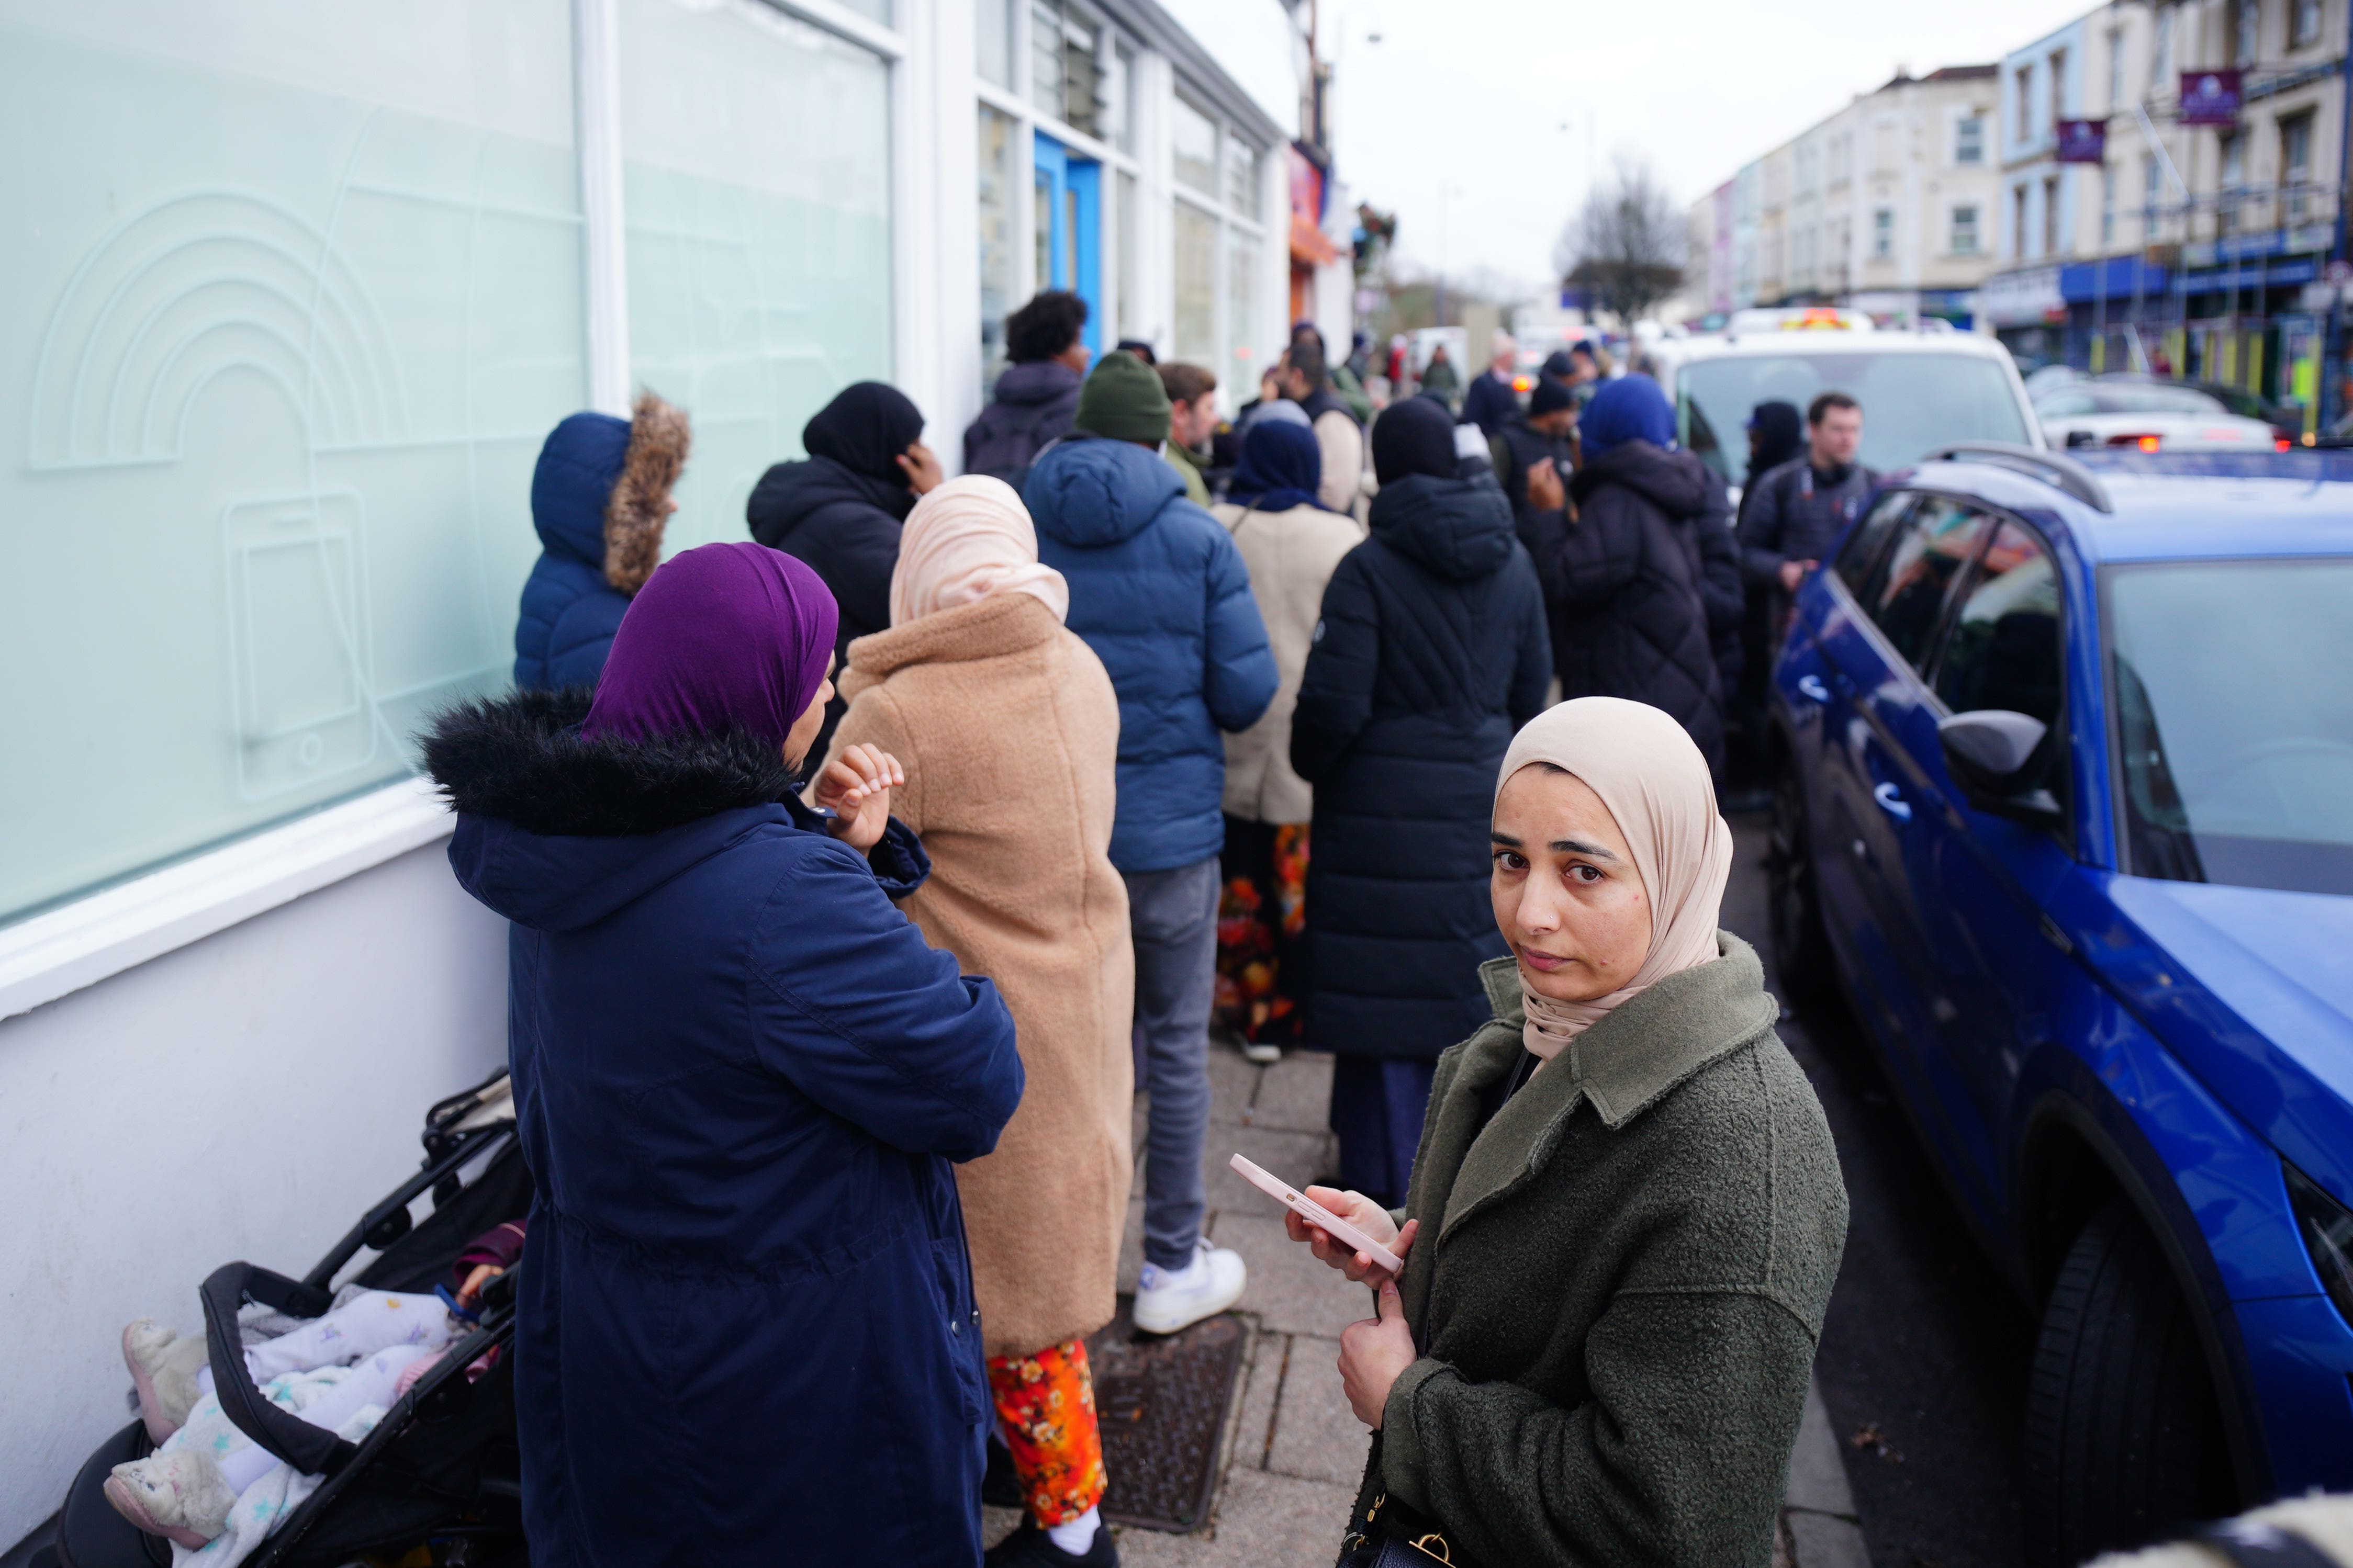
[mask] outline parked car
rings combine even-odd
[[[1679,438],[1734,486],[1742,481],[1747,459],[1746,426],[1756,403],[1780,398],[1804,410],[1818,393],[1844,391],[1861,401],[1865,417],[1860,460],[1877,470],[1903,467],[1939,444],[1969,439],[2038,445],[2041,432],[2013,362],[1999,342],[1937,326],[1927,331],[1873,330],[1867,316],[1840,327],[1841,311],[1743,311],[1736,314],[1734,330],[1722,336],[1668,338],[1648,347],[1661,381],[1676,403]]]
[[[2000,1267],[2041,1311],[2025,1439],[2031,1557],[2052,1565],[2281,1495],[2353,1486],[2353,459],[2336,452],[2085,459],[2019,447],[1950,450],[1897,473],[1800,593],[1770,694],[1776,787],[1769,868],[1773,936],[1785,986],[1800,994],[1842,989],[1923,1143]]]
[[[2276,434],[2267,422],[2233,414],[2216,396],[2187,384],[2143,377],[2103,376],[2079,378],[2042,387],[2034,394],[2034,407],[2047,443],[2070,449],[2113,447],[2142,451],[2259,451],[2284,448],[2293,443]]]

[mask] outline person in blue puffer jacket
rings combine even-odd
[[[1185,499],[1183,479],[1158,454],[1169,432],[1171,406],[1156,372],[1131,354],[1110,353],[1084,384],[1071,435],[1045,451],[1031,468],[1023,497],[1039,532],[1040,562],[1062,574],[1070,587],[1068,626],[1089,645],[1110,675],[1120,706],[1115,815],[1109,853],[1130,894],[1141,1082],[1150,1092],[1145,1213],[1145,1262],[1133,1312],[1137,1328],[1167,1334],[1233,1305],[1246,1282],[1241,1258],[1200,1240],[1204,1194],[1201,1164],[1208,1110],[1207,1033],[1213,994],[1224,763],[1222,733],[1246,731],[1265,711],[1278,687],[1277,668],[1238,548],[1211,515]]]
[[[533,521],[543,548],[522,589],[515,638],[514,685],[524,690],[550,690],[596,684],[628,602],[659,563],[663,531],[677,504],[670,493],[689,454],[690,430],[686,414],[649,392],[639,393],[630,421],[597,412],[577,412],[560,422],[543,443],[530,490]]]

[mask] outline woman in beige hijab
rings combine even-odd
[[[1846,1199],[1831,1136],[1810,1087],[1773,1031],[1778,1011],[1752,948],[1715,924],[1733,851],[1701,753],[1672,717],[1636,702],[1593,697],[1557,705],[1522,728],[1503,762],[1492,823],[1493,911],[1512,954],[1482,966],[1493,1019],[1440,1058],[1406,1205],[1388,1212],[1355,1193],[1309,1192],[1406,1258],[1401,1281],[1292,1215],[1291,1234],[1350,1278],[1377,1285],[1376,1315],[1344,1334],[1339,1369],[1352,1409],[1375,1433],[1366,1475],[1345,1539],[1344,1562],[1367,1562],[1399,1540],[1462,1568],[1595,1563],[1764,1564],[1846,1226]]]
[[[893,792],[892,813],[918,834],[933,862],[930,879],[902,906],[932,944],[955,953],[965,973],[992,977],[1017,1023],[1026,1089],[994,1152],[957,1171],[993,1397],[1028,1504],[1024,1527],[989,1553],[988,1563],[1107,1564],[1116,1561],[1095,1510],[1105,1483],[1083,1337],[1111,1321],[1130,1177],[1132,955],[1125,886],[1109,859],[1119,718],[1113,689],[1095,654],[1062,624],[1069,595],[1060,574],[1039,563],[1033,526],[1017,493],[996,479],[966,476],[923,496],[907,517],[890,587],[891,628],[851,642],[841,689],[849,700],[831,745],[871,744],[902,759],[910,784]]]

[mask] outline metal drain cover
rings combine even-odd
[[[1246,1325],[1230,1315],[1215,1316],[1170,1337],[1140,1334],[1133,1328],[1130,1297],[1120,1297],[1118,1316],[1087,1342],[1109,1488],[1100,1506],[1104,1516],[1120,1523],[1175,1532],[1190,1531],[1208,1516],[1219,1447],[1247,1336]]]

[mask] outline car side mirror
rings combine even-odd
[[[2049,765],[2046,746],[2050,730],[2042,721],[2014,710],[1985,709],[1949,715],[1938,723],[1939,742],[1948,771],[1974,805],[1990,813],[2038,824],[2047,824],[2063,815],[2054,796],[2036,781]]]

